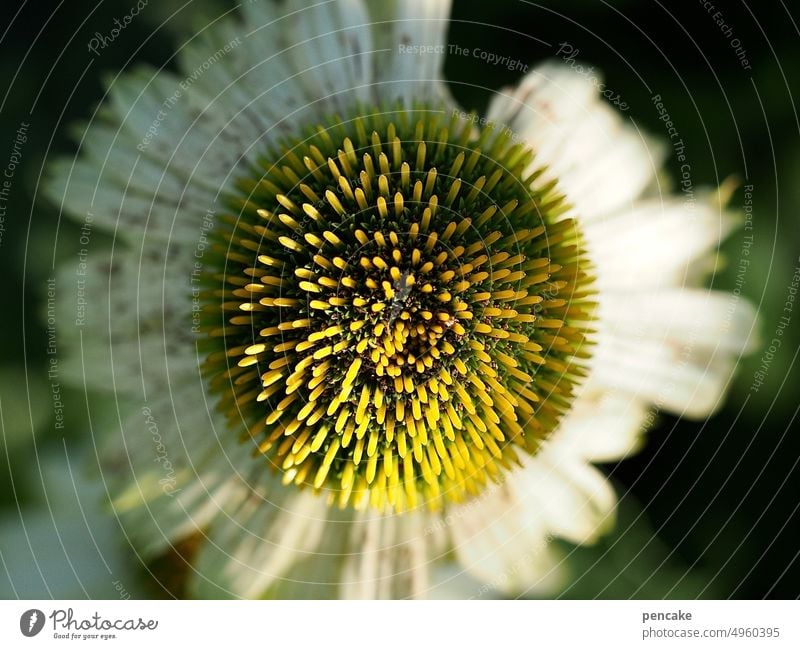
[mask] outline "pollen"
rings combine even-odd
[[[546,170],[537,166],[533,152],[491,127],[482,130],[441,110],[419,107],[412,110],[364,111],[365,116],[322,124],[304,136],[271,148],[240,181],[219,230],[205,281],[203,323],[210,352],[202,369],[230,422],[288,485],[318,491],[337,506],[400,511],[462,501],[503,478],[524,453],[534,455],[568,409],[590,353],[593,295],[590,268],[579,229],[555,183],[541,180]]]

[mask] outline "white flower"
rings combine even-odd
[[[658,174],[664,153],[602,102],[592,81],[556,64],[544,64],[492,100],[487,119],[495,128],[482,128],[463,118],[441,79],[449,1],[433,0],[377,3],[337,0],[328,2],[244,3],[240,18],[216,21],[181,49],[179,74],[142,68],[118,76],[98,114],[81,134],[81,156],[55,164],[49,194],[94,234],[75,292],[85,310],[68,333],[72,354],[62,370],[74,380],[113,396],[112,415],[94,423],[107,483],[129,539],[146,560],[171,550],[189,564],[189,596],[363,597],[473,596],[492,588],[518,594],[551,588],[561,577],[552,537],[588,544],[613,524],[614,491],[591,463],[615,460],[637,450],[653,409],[702,418],[717,408],[739,355],[751,345],[754,311],[729,295],[700,288],[707,262],[733,222],[711,193],[690,203],[661,191]],[[426,283],[424,266],[450,263],[461,255],[459,270]],[[428,402],[455,409],[441,418],[456,441],[436,440],[440,413],[428,412]],[[328,327],[275,346],[275,335],[325,322]],[[383,250],[377,256],[333,258],[352,244]],[[342,226],[357,211],[369,215],[375,231]],[[334,292],[357,285],[374,291],[364,299]],[[110,252],[97,249],[100,229],[114,237]],[[411,259],[418,231],[428,238],[419,259]],[[388,431],[387,403],[396,411],[399,433]],[[63,269],[60,286],[76,285],[74,268]],[[441,370],[455,380],[431,386],[430,376]],[[356,308],[380,315],[356,322]],[[313,158],[330,144],[331,160]],[[239,196],[238,213],[229,211],[231,196]],[[316,254],[313,269],[297,260]],[[408,231],[390,232],[395,217]]]

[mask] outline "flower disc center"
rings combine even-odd
[[[204,370],[230,419],[241,421],[257,448],[284,477],[284,482],[326,491],[338,504],[401,509],[459,501],[501,476],[517,459],[517,450],[534,453],[569,405],[587,347],[585,337],[592,301],[580,233],[553,183],[545,184],[529,150],[490,128],[480,131],[441,110],[421,108],[368,115],[317,127],[311,134],[267,153],[249,177],[242,178],[217,249],[214,272],[208,274],[205,317],[212,350]]]

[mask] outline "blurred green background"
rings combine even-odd
[[[9,158],[20,125],[30,124],[0,222],[0,284],[4,301],[0,323],[0,395],[3,438],[0,455],[0,597],[106,597],[159,595],[111,518],[101,515],[102,489],[87,471],[81,449],[90,448],[83,392],[64,387],[66,426],[58,430],[53,419],[46,353],[45,289],[54,262],[75,257],[80,231],[73,222],[59,221],[57,208],[35,197],[45,158],[75,152],[66,126],[91,114],[103,93],[102,79],[141,60],[160,67],[172,56],[176,39],[234,5],[222,0],[152,2],[98,58],[87,52],[86,44],[96,30],[104,33],[132,2],[73,2],[54,5],[52,16],[40,5],[7,3],[1,39],[0,162]],[[578,59],[601,69],[608,85],[630,106],[626,116],[661,140],[667,136],[650,99],[660,93],[687,146],[695,186],[715,186],[731,176],[739,179],[730,206],[741,209],[745,185],[753,185],[754,244],[742,291],[761,311],[762,340],[768,345],[776,330],[800,254],[800,124],[792,90],[800,86],[800,11],[783,3],[729,2],[712,11],[705,2],[559,0],[546,2],[457,0],[449,41],[534,63],[554,56],[559,43],[567,42],[580,51]],[[565,546],[574,578],[561,597],[675,597],[796,598],[800,593],[798,525],[800,436],[794,424],[797,408],[799,313],[795,313],[758,393],[750,390],[762,360],[763,348],[742,363],[725,407],[709,422],[681,421],[662,415],[641,454],[606,468],[621,497],[617,531],[594,547],[575,549]],[[455,96],[466,108],[485,109],[493,90],[516,81],[521,74],[467,57],[450,56],[445,70]],[[723,253],[728,262],[714,278],[715,287],[733,289],[744,234],[738,231],[726,242]],[[680,169],[673,156],[666,165],[674,180]],[[87,491],[76,497],[73,479]]]

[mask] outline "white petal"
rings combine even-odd
[[[593,391],[585,390],[576,399],[574,404],[559,425],[556,443],[560,453],[569,453],[571,456],[593,462],[611,462],[616,461],[636,452],[641,446],[647,417],[647,409],[642,401],[629,396],[606,391]]]
[[[591,543],[614,526],[616,497],[609,483],[598,470],[581,459],[575,457],[560,446],[560,439],[555,438],[547,449],[529,461],[519,473],[517,490],[525,497],[527,516],[542,518],[551,533],[577,544]]]
[[[683,285],[689,281],[691,264],[717,246],[732,229],[733,218],[707,196],[691,203],[675,198],[638,203],[614,215],[585,225],[584,231],[591,258],[597,267],[597,286],[604,291],[631,290],[667,286]]]
[[[672,346],[649,340],[627,341],[610,337],[598,345],[592,361],[594,368],[590,381],[593,387],[601,386],[607,389],[620,391],[653,404],[658,408],[686,417],[703,418],[713,413],[721,404],[722,395],[727,387],[734,368],[733,359],[722,355],[704,360],[703,355],[698,359],[689,346],[688,356],[685,348],[677,345]]]
[[[751,304],[730,293],[694,288],[675,288],[655,291],[606,293],[602,295],[600,317],[604,328],[617,337],[630,340],[644,335],[651,339],[674,345],[684,344],[699,351],[723,353],[738,355],[753,351],[758,342],[754,327],[756,319],[755,311]]]
[[[601,327],[591,363],[593,370],[587,386],[593,389],[618,391],[653,404],[658,408],[686,417],[701,418],[709,416],[720,406],[731,379],[739,355],[753,350],[757,344],[755,329],[756,313],[749,303],[733,295],[696,289],[672,289],[653,293],[607,294],[601,298]]]
[[[135,473],[123,470],[113,480],[109,480],[110,471],[105,472],[106,481],[111,488],[127,477],[127,488],[116,487],[114,509],[126,536],[145,557],[151,558],[167,551],[180,540],[202,532],[217,520],[223,525],[230,522],[227,514],[251,492],[251,487],[225,466],[219,467],[205,461],[204,466],[177,472],[174,484],[162,465],[150,469],[151,474]],[[164,491],[165,484],[169,484],[168,491]]]
[[[634,450],[638,446],[647,412],[641,400],[595,392],[593,396],[584,394],[539,454],[523,460],[523,467],[510,472],[502,486],[492,486],[473,500],[449,512],[444,521],[451,527],[454,549],[463,567],[482,584],[477,592],[461,595],[468,597],[481,597],[494,590],[510,593],[551,592],[561,586],[566,576],[551,541],[556,536],[579,544],[591,543],[614,526],[616,497],[609,483],[589,462],[615,460]]]
[[[384,515],[371,511],[360,513],[329,508],[324,498],[290,489],[280,505],[250,496],[227,516],[218,516],[196,562],[198,574],[191,578],[195,594],[205,597],[214,596],[301,598],[329,597],[343,599],[403,598],[424,596],[427,591],[430,565],[443,554],[441,529],[430,524],[431,517],[423,512]]]
[[[426,599],[439,600],[474,599],[480,598],[485,595],[488,599],[496,599],[499,592],[494,589],[489,589],[485,586],[485,582],[474,576],[457,562],[440,562],[431,567],[431,586],[426,592]]]
[[[592,220],[630,203],[653,182],[664,155],[664,147],[652,141],[622,119],[617,111],[601,101],[592,76],[581,75],[564,64],[551,62],[534,68],[515,89],[503,91],[492,100],[487,117],[494,122],[508,126],[529,143],[537,153],[535,164],[549,167],[545,179],[555,178],[583,221]]]
[[[522,592],[548,592],[557,588],[563,583],[564,577],[559,556],[552,544],[553,538],[547,521],[536,511],[531,510],[531,496],[527,491],[526,481],[523,475],[530,467],[511,473],[503,485],[489,487],[476,498],[448,511],[444,521],[450,526],[453,547],[461,565],[481,584],[475,593],[463,593],[462,597],[481,597],[494,590],[509,593]]]
[[[228,520],[218,519],[212,527],[194,562],[195,573],[189,582],[193,595],[204,598],[232,597],[253,598],[261,596],[274,582],[283,578],[292,566],[306,555],[314,552],[321,539],[325,526],[328,509],[325,500],[310,493],[296,490],[285,490],[291,493],[290,497],[277,504],[251,493],[237,510],[231,512]]]
[[[433,516],[421,511],[383,515],[370,511],[357,515],[348,533],[350,553],[344,560],[342,568],[340,597],[364,599],[391,598],[414,598],[426,596],[429,586],[429,573],[434,562],[443,556],[443,542],[440,522]]]
[[[157,239],[162,250],[166,241],[184,243],[189,247],[197,245],[203,215],[209,210],[218,211],[216,195],[227,184],[245,146],[231,147],[226,138],[209,134],[202,126],[182,118],[186,105],[176,105],[157,127],[153,127],[159,111],[148,98],[160,96],[146,75],[137,73],[123,76],[111,90],[112,104],[104,112],[112,116],[114,127],[98,121],[79,133],[88,155],[74,161],[61,160],[51,165],[46,191],[51,200],[82,222],[90,215],[93,227],[111,232],[118,239],[140,247],[145,238]],[[149,128],[154,128],[155,135],[148,140]]]
[[[572,122],[585,118],[596,102],[596,91],[587,80],[571,71],[567,66],[554,62],[548,62],[536,67],[522,79],[516,87],[505,88],[491,100],[487,113],[487,119],[493,122],[503,123],[519,132],[526,129],[533,131],[534,120],[541,126],[541,134],[531,142],[535,145],[541,145],[546,138],[547,131],[556,128],[560,122]]]
[[[356,100],[375,103],[374,88],[374,47],[372,39],[372,30],[367,12],[361,0],[338,0],[334,2],[309,3],[304,0],[292,0],[286,7],[287,17],[281,24],[287,24],[291,34],[288,50],[296,70],[295,81],[303,86],[308,96],[326,98],[335,103],[339,111],[351,110]]]
[[[171,377],[176,386],[191,380],[199,392],[201,385],[197,382],[198,366],[191,316],[192,310],[191,273],[179,257],[165,257],[163,245],[150,244],[144,253],[119,246],[113,256],[98,247],[89,251],[82,266],[68,265],[59,270],[57,285],[59,289],[57,306],[60,320],[59,338],[66,343],[63,371],[68,378],[87,388],[137,395],[141,399],[152,381],[151,393],[158,394],[168,388]]]
[[[425,101],[449,101],[449,94],[442,80],[447,48],[446,34],[449,22],[451,0],[389,0],[385,2],[368,2],[368,8],[376,30],[376,46],[382,52],[377,62],[379,81],[382,85],[381,93],[387,100],[402,99],[407,104]],[[432,46],[437,48],[435,52],[412,53],[414,48]]]

